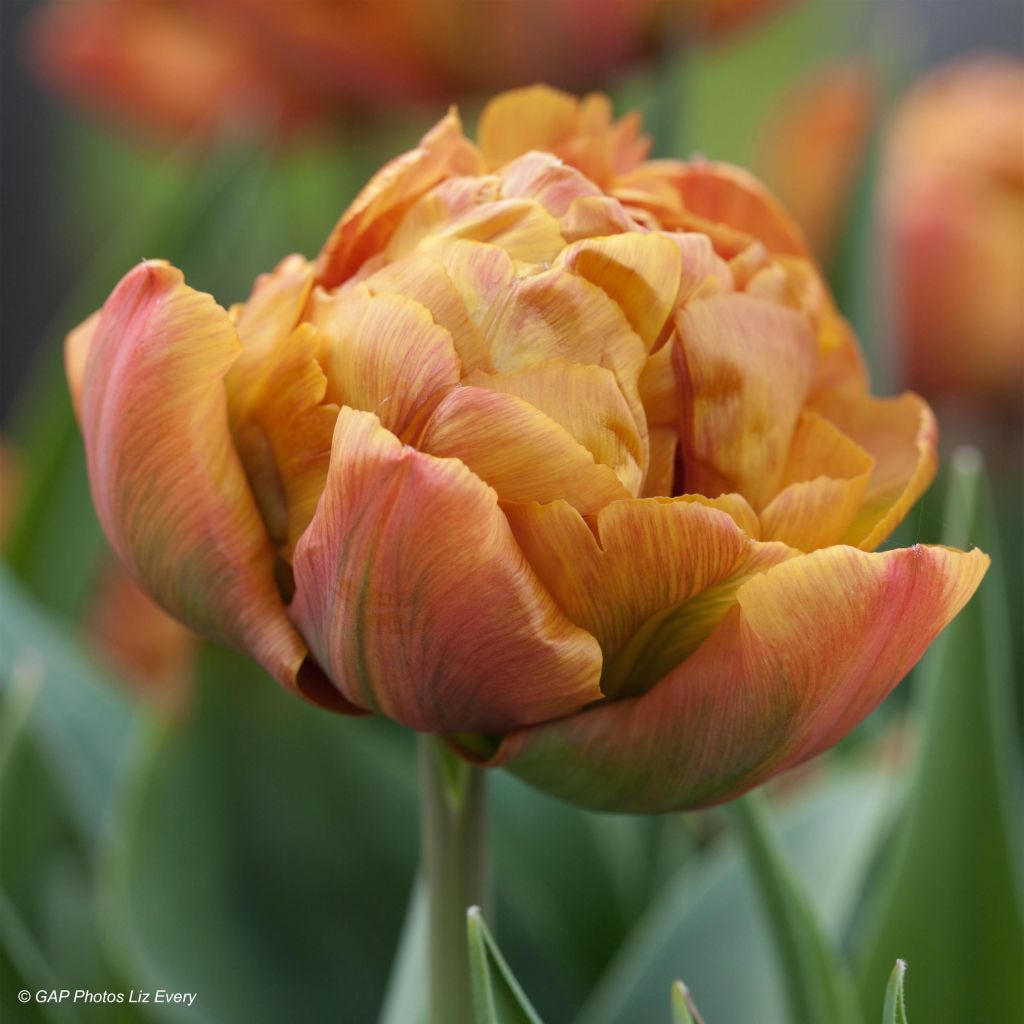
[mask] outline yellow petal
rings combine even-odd
[[[861,506],[874,466],[874,460],[867,452],[820,415],[805,411],[797,427],[779,492],[765,507],[760,518],[763,537],[778,540],[805,551],[837,543],[845,536]]]
[[[517,547],[493,491],[456,460],[435,458],[402,445],[369,414],[343,408],[338,415],[327,485],[313,521],[297,546],[294,563],[296,595],[291,611],[305,638],[343,692],[355,703],[378,710],[414,729],[440,732],[497,731],[570,713],[599,697],[600,654],[595,640],[566,619],[536,578]]]
[[[561,426],[592,455],[597,463],[610,467],[627,490],[636,495],[644,472],[646,453],[630,410],[611,372],[601,367],[572,364],[559,359],[503,375],[478,372],[466,376],[465,383],[516,396],[530,403]]]
[[[909,392],[895,398],[875,398],[848,390],[826,394],[815,402],[816,408],[875,459],[875,465],[860,507],[843,540],[864,550],[873,550],[897,527],[934,478],[937,463],[935,419],[928,405],[918,396]]]
[[[82,420],[82,394],[86,365],[92,345],[95,330],[100,318],[100,311],[97,311],[69,333],[66,339],[64,348],[65,370],[76,419],[81,426]]]
[[[530,151],[557,152],[559,145],[571,135],[576,127],[578,102],[575,97],[543,85],[536,85],[503,93],[489,102],[480,116],[477,134],[480,147],[487,165],[494,168]]]
[[[345,212],[317,258],[317,281],[325,287],[334,287],[352,275],[369,257],[382,250],[404,215],[417,199],[440,181],[455,175],[476,175],[481,171],[479,152],[464,138],[457,113],[452,109],[421,141],[417,148],[393,160],[374,176]]]
[[[594,456],[555,421],[524,400],[510,394],[473,387],[461,387],[446,393],[415,443],[419,449],[440,457],[460,459],[480,478],[492,486],[503,500],[515,502],[548,501],[563,498],[586,513],[597,511],[612,500],[630,496],[610,467],[595,462]]]
[[[814,365],[816,342],[806,322],[796,312],[741,294],[728,294],[692,302],[677,314],[676,368],[681,387],[681,434],[683,450],[684,491],[713,497],[730,491],[742,494],[757,511],[777,493]]]
[[[414,430],[446,391],[459,383],[461,368],[450,333],[436,324],[427,309],[411,299],[389,293],[373,295],[364,283],[331,294],[315,293],[309,320],[321,330],[324,343],[319,357],[327,378],[327,402],[375,413],[388,429],[399,436]]]
[[[793,554],[782,545],[757,543],[746,538],[727,514],[689,501],[648,499],[615,502],[600,512],[592,528],[566,502],[505,508],[518,541],[546,587],[573,621],[598,639],[605,657],[601,690],[611,696],[643,691],[677,665],[708,635],[733,601],[736,590],[746,578]]]

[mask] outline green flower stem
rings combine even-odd
[[[733,802],[730,807],[767,915],[784,976],[793,1024],[861,1024],[862,1019],[850,973],[823,928],[793,872],[783,850],[770,828],[763,799],[756,793]]]
[[[419,737],[419,769],[421,793],[421,868],[428,892],[429,981],[429,1024],[473,1024],[474,1018],[468,956],[466,916],[469,906],[487,906],[488,874],[486,843],[486,773],[460,760],[432,734]]]

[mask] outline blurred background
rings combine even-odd
[[[898,692],[833,753],[768,787],[773,821],[801,886],[852,970],[868,1021],[879,1020],[886,977],[896,956],[906,958],[911,1022],[1012,1021],[1024,1015],[1021,848],[1024,442],[1024,8],[1015,0],[363,0],[340,2],[253,0],[3,0],[0,111],[0,316],[0,535],[4,548],[0,617],[0,1015],[4,1020],[409,1021],[407,995],[422,982],[415,938],[416,782],[411,737],[383,722],[341,721],[283,695],[243,658],[199,643],[155,608],[113,564],[96,525],[63,373],[62,341],[139,258],[168,257],[224,305],[244,299],[253,278],[293,250],[313,256],[348,203],[381,162],[409,147],[455,101],[470,128],[490,92],[542,80],[576,91],[609,91],[619,112],[640,108],[657,155],[732,160],[762,176],[798,218],[866,352],[878,394],[920,389],[938,414],[944,469],[892,543],[981,544],[996,563],[977,598]],[[781,976],[753,883],[724,811],[639,819],[579,812],[497,776],[493,811],[500,946],[545,1021],[590,1024],[668,1020],[668,984],[683,976],[708,1024],[789,1021]],[[135,988],[198,990],[196,1007],[55,1008],[13,1001],[19,988]]]

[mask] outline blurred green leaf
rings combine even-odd
[[[889,979],[883,1009],[883,1024],[908,1024],[906,1012],[904,990],[904,979],[907,965],[901,960],[897,960]]]
[[[428,905],[426,888],[418,877],[409,902],[400,940],[395,955],[387,990],[378,1024],[420,1024],[426,1011],[428,969]]]
[[[773,957],[771,934],[756,910],[757,895],[734,836],[730,832],[698,857],[687,861],[656,896],[587,1000],[576,1024],[613,1024],[660,1019],[664,1013],[664,993],[678,976],[684,976],[706,1020],[791,1024]],[[798,801],[777,811],[780,838],[797,874],[830,935],[841,936],[855,909],[886,812],[889,782],[883,774],[846,771],[837,775],[820,768],[820,781]]]
[[[409,736],[383,720],[347,719],[310,706],[285,692],[243,657],[211,647],[200,656],[200,686],[190,719],[179,724],[151,724],[141,727],[106,836],[98,872],[104,943],[128,984],[199,992],[195,1006],[168,1010],[170,1020],[278,1024],[283,1020],[372,1020],[378,1014],[415,869],[417,850],[415,772]]]
[[[960,450],[954,457],[945,512],[945,543],[962,549],[976,543],[991,554],[992,566],[978,593],[928,652],[916,676],[923,733],[914,774],[876,886],[868,893],[869,907],[857,939],[862,1000],[869,1019],[878,1018],[880,997],[893,962],[899,956],[915,966],[915,1014],[925,1021],[952,1020],[1004,1021],[1024,1019],[1024,920],[1021,903],[1021,870],[1019,762],[1012,722],[1012,664],[999,556],[980,456],[972,450]]]
[[[696,1024],[694,1009],[689,991],[682,981],[678,980],[673,983],[671,993],[672,1016],[673,1024]]]
[[[474,907],[467,912],[467,925],[471,980],[475,1013],[478,1024],[541,1024],[540,1020],[509,968],[488,929],[478,908]]]

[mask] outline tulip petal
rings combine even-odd
[[[551,263],[565,246],[558,221],[539,203],[526,199],[501,199],[467,212],[436,232],[441,237],[457,238],[497,245],[506,251],[512,259],[529,263]]]
[[[657,681],[687,656],[709,634],[735,598],[735,591],[748,577],[794,554],[781,544],[761,544],[748,539],[725,512],[685,500],[647,499],[613,502],[589,524],[565,502],[505,507],[518,542],[548,590],[572,621],[596,637],[603,651],[602,691],[609,696],[638,692]]]
[[[579,241],[566,248],[557,259],[556,266],[564,267],[599,287],[618,304],[635,332],[650,351],[660,338],[676,302],[682,268],[682,257],[678,245],[671,239],[656,233],[629,233]]]
[[[389,293],[373,295],[364,283],[331,294],[315,293],[309,320],[320,329],[325,342],[319,356],[328,380],[327,401],[374,413],[397,436],[414,430],[446,391],[459,383],[461,367],[450,333],[436,324],[428,309],[410,299]]]
[[[937,464],[936,443],[937,429],[934,417],[928,405],[918,396],[909,392],[897,397],[881,399],[847,390],[827,394],[815,402],[816,408],[874,458],[875,465],[864,496],[863,503],[843,540],[864,550],[873,550],[897,527],[934,478]]]
[[[558,148],[574,131],[578,122],[578,100],[570,95],[543,85],[529,87],[508,91],[489,101],[481,114],[477,131],[479,145],[488,166],[495,167],[504,164],[533,150],[549,153],[558,153]]]
[[[101,524],[117,555],[166,609],[198,631],[250,651],[278,680],[295,687],[306,650],[287,616],[274,582],[274,554],[229,435],[223,378],[241,351],[237,334],[227,314],[208,296],[186,287],[181,272],[163,262],[147,261],[125,276],[105,304],[95,325],[83,388],[82,418],[93,498]]]
[[[781,490],[763,510],[760,519],[763,537],[780,541],[804,551],[839,543],[850,527],[862,503],[874,466],[874,460],[867,452],[820,415],[805,411],[798,423],[781,485]]]
[[[425,254],[415,252],[395,262],[388,264],[365,279],[365,284],[372,294],[389,293],[411,299],[428,309],[435,322],[450,333],[464,373],[490,369],[490,359],[481,333],[469,318],[461,296],[441,263]]]
[[[342,216],[317,258],[317,282],[328,288],[338,285],[358,270],[365,260],[383,249],[404,215],[418,198],[439,182],[453,176],[478,174],[481,170],[479,152],[463,135],[457,112],[453,108],[421,141],[417,148],[391,161],[371,179]]]
[[[554,360],[514,372],[502,374],[477,372],[464,377],[467,384],[516,396],[530,403],[561,426],[592,455],[597,463],[610,467],[627,490],[636,495],[643,477],[646,454],[630,410],[612,373],[602,367],[568,363],[562,360]]]
[[[67,335],[64,348],[65,370],[76,420],[81,426],[82,418],[82,391],[84,384],[86,366],[91,349],[96,328],[100,318],[100,311],[96,311]]]
[[[601,190],[574,168],[566,165],[551,153],[531,152],[502,168],[498,174],[502,182],[502,195],[508,198],[523,198],[535,200],[556,218],[564,218],[578,199],[591,199],[602,197]]]
[[[737,604],[695,653],[642,697],[598,706],[568,719],[508,735],[493,760],[550,793],[596,809],[656,812],[721,803],[833,745],[882,701],[975,591],[990,561],[983,553],[924,546],[869,555],[849,547],[831,547],[787,561],[748,581],[737,591]]]
[[[404,446],[370,414],[342,408],[337,421],[327,485],[313,521],[295,549],[296,596],[290,612],[337,686],[355,703],[378,710],[414,729],[442,732],[499,731],[569,713],[599,697],[600,656],[596,641],[565,618],[536,578],[517,547],[493,492],[457,460],[435,458]]]
[[[583,197],[574,201],[561,219],[561,228],[564,239],[569,243],[585,238],[610,235],[639,230],[639,225],[627,212],[618,200],[609,196],[602,195],[594,197]]]
[[[593,455],[564,428],[528,402],[511,394],[468,386],[449,391],[435,409],[415,443],[418,449],[439,457],[460,459],[504,500],[514,502],[551,501],[561,497],[586,513],[596,512],[611,501],[631,496],[610,467],[596,462]]]
[[[726,294],[692,302],[677,314],[676,372],[680,382],[684,491],[712,496],[729,492],[742,493],[756,510],[761,508],[777,493],[814,365],[816,342],[806,322],[796,312],[741,294]]]

